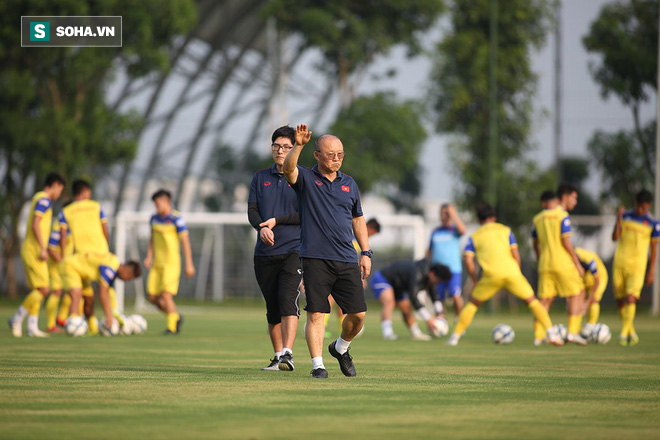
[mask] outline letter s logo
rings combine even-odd
[[[35,26],[35,37],[41,39],[45,38],[45,27],[43,24],[39,24]]]

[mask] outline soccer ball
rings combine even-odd
[[[606,324],[599,323],[595,324],[591,333],[590,342],[594,342],[600,344],[607,344],[610,340],[612,335],[610,329]]]
[[[492,339],[495,344],[502,345],[507,345],[512,343],[515,337],[515,333],[511,326],[501,323],[494,328],[491,334]]]
[[[121,327],[120,330],[120,334],[126,336],[133,334],[134,328],[134,324],[133,322],[128,316],[122,315],[122,319],[124,323]]]
[[[592,340],[592,336],[595,325],[595,324],[586,323],[583,327],[581,331],[580,335],[589,342],[596,342]]]
[[[79,316],[73,316],[68,318],[65,324],[65,331],[69,336],[78,337],[82,336],[86,334],[88,330],[88,326],[87,321],[83,318]]]
[[[562,324],[557,324],[552,327],[553,332],[559,336],[562,340],[567,341],[568,333],[567,328]]]
[[[441,338],[447,335],[449,331],[449,327],[447,322],[445,318],[437,317],[439,318],[435,318],[434,322],[435,326],[435,330],[431,332],[434,334],[432,335],[438,338]]]
[[[146,332],[148,327],[146,319],[142,316],[137,314],[133,314],[128,317],[129,320],[132,321],[133,327],[133,334],[138,335],[142,334]]]
[[[105,321],[104,317],[102,320],[101,318],[100,333],[104,336],[115,336],[119,334],[120,330],[120,325],[118,321],[117,320],[113,318],[111,327],[108,328]]]

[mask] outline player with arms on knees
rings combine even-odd
[[[617,219],[612,236],[613,241],[618,241],[613,264],[613,285],[615,297],[621,314],[622,326],[619,338],[620,346],[632,346],[638,343],[639,339],[633,324],[636,312],[636,303],[639,299],[644,285],[650,286],[654,282],[658,243],[660,239],[660,222],[649,214],[654,197],[648,190],[641,190],[636,196],[634,209],[627,211],[622,205],[618,211]]]
[[[38,328],[39,311],[43,300],[48,293],[49,287],[48,255],[47,246],[51,230],[52,216],[52,202],[59,198],[64,188],[65,181],[58,173],[49,173],[46,177],[43,190],[38,192],[32,197],[27,224],[25,239],[21,248],[21,256],[24,266],[28,283],[32,290],[27,296],[15,314],[8,321],[13,337],[22,337],[22,322],[28,315],[27,336],[44,337],[49,336]]]
[[[181,272],[180,243],[182,244],[185,264],[185,274],[189,279],[195,275],[188,229],[184,220],[180,213],[172,208],[171,201],[171,193],[161,188],[151,196],[156,208],[156,213],[150,218],[151,237],[144,265],[150,271],[147,281],[148,300],[166,314],[166,328],[162,334],[167,335],[180,334],[183,321],[183,316],[178,313],[174,299],[178,292]]]
[[[584,269],[585,273],[583,279],[585,290],[588,295],[584,308],[584,312],[587,317],[587,322],[584,327],[581,336],[585,337],[589,335],[594,326],[598,321],[600,314],[600,302],[607,287],[608,281],[608,272],[601,258],[595,253],[586,249],[578,247],[575,251]]]
[[[582,278],[584,274],[584,270],[570,240],[572,233],[570,219],[568,212],[572,211],[577,204],[577,189],[570,184],[563,184],[558,187],[556,196],[549,192],[543,193],[541,201],[544,209],[533,218],[532,236],[534,243],[534,249],[538,259],[539,287],[538,296],[545,309],[549,311],[552,304],[557,295],[566,298],[568,313],[568,341],[581,345],[586,345],[587,341],[580,335],[584,298],[584,284]],[[535,322],[535,345],[541,345],[545,340],[546,333],[542,323]]]
[[[466,231],[466,227],[458,215],[455,207],[451,204],[442,204],[440,212],[441,225],[432,232],[427,257],[431,259],[431,264],[440,264],[449,267],[452,273],[451,279],[438,285],[437,292],[437,299],[433,302],[438,317],[445,318],[444,302],[446,294],[453,299],[455,313],[457,317],[462,310],[463,300],[461,296],[462,288],[462,268],[460,242],[460,238]]]
[[[556,345],[563,345],[563,340],[551,332],[552,323],[547,311],[535,297],[532,287],[522,273],[520,257],[517,244],[510,228],[497,222],[494,208],[487,204],[477,207],[477,216],[481,227],[471,236],[465,248],[464,259],[470,277],[475,284],[471,300],[462,311],[457,324],[447,344],[453,346],[457,345],[462,335],[469,326],[479,306],[490,299],[500,290],[505,289],[518,298],[526,302],[537,321],[541,323],[546,331],[551,342]],[[474,260],[475,256],[482,269],[482,277],[478,279]]]
[[[259,234],[254,251],[254,267],[255,275],[266,304],[266,316],[270,338],[274,353],[269,365],[261,370],[278,371],[294,371],[293,348],[298,327],[301,274],[299,254],[300,242],[300,223],[296,193],[283,175],[283,166],[285,158],[295,143],[295,130],[287,125],[276,129],[271,138],[271,149],[274,163],[272,167],[257,172],[252,179],[248,201],[248,221]]]
[[[438,284],[449,280],[452,274],[448,267],[437,264],[430,266],[426,258],[415,262],[407,261],[397,262],[373,274],[370,282],[370,286],[375,296],[382,303],[381,323],[383,338],[387,340],[395,340],[399,338],[392,329],[392,317],[395,305],[401,310],[405,324],[409,329],[413,340],[427,341],[432,338],[428,335],[422,333],[416,321],[411,305],[420,315],[431,329],[435,328],[433,318],[424,305],[423,298],[418,297],[418,292],[425,290],[436,290]]]

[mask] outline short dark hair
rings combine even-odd
[[[163,197],[167,197],[170,201],[172,197],[171,195],[171,192],[165,189],[159,189],[151,196],[152,201],[154,201],[158,198]]]
[[[543,191],[540,197],[540,201],[542,202],[546,202],[553,199],[557,198],[557,196],[554,192],[550,190],[545,190],[547,191]]]
[[[637,204],[648,203],[652,203],[653,201],[653,196],[651,192],[645,189],[641,189],[636,195],[635,199]]]
[[[140,265],[137,261],[133,260],[129,260],[124,263],[124,265],[131,267],[132,270],[135,277],[136,278],[141,276],[142,270]]]
[[[278,128],[273,132],[271,142],[274,143],[276,139],[280,137],[284,137],[289,139],[294,146],[295,142],[295,129],[287,125]]]
[[[484,221],[488,219],[489,218],[497,216],[495,210],[493,206],[487,203],[483,203],[479,205],[478,205],[476,210],[477,214],[477,217],[479,221]]]
[[[381,229],[381,225],[380,224],[377,220],[376,218],[371,218],[366,222],[367,227],[371,227],[373,229],[378,233],[380,233]]]
[[[44,187],[49,187],[56,183],[58,183],[64,186],[65,185],[65,181],[63,177],[59,174],[54,172],[51,172],[47,174],[47,175],[44,182]]]
[[[91,184],[87,181],[83,179],[76,179],[72,184],[72,188],[73,196],[76,196],[81,194],[84,190],[89,189],[91,190]]]
[[[446,266],[438,263],[434,263],[429,269],[429,272],[433,272],[438,278],[444,281],[448,281],[452,278],[452,274],[450,269]]]
[[[569,195],[575,192],[578,192],[578,189],[573,185],[569,183],[563,183],[558,186],[557,191],[557,197],[561,199],[563,195]]]

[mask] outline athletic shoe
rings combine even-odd
[[[311,371],[312,378],[321,379],[327,379],[328,377],[328,371],[323,368],[319,368]]]
[[[628,346],[629,344],[628,337],[620,335],[619,338],[619,345],[624,346]]]
[[[28,337],[46,338],[50,336],[46,333],[37,328],[35,329],[31,329],[33,330],[28,329],[27,332]]]
[[[547,334],[547,338],[543,340],[543,343],[549,342],[551,344],[555,346],[561,346],[565,345],[565,342],[558,332],[553,331],[552,329],[548,329]]]
[[[329,353],[338,360],[340,368],[343,374],[348,377],[356,377],[356,372],[355,367],[351,356],[350,355],[348,349],[344,354],[340,354],[336,349],[336,341],[333,341],[328,347]]]
[[[179,318],[176,324],[176,332],[178,335],[181,331],[181,328],[184,321],[184,318],[182,314],[179,314]]]
[[[628,345],[630,346],[634,346],[638,344],[639,342],[639,338],[637,334],[635,333],[634,333],[630,335],[628,339]]]
[[[163,337],[164,336],[178,335],[176,334],[178,333],[172,331],[168,329],[167,329],[162,332]]]
[[[57,333],[62,333],[62,330],[59,329],[56,324],[56,326],[55,326],[48,328],[47,327],[47,332],[50,333],[59,334]]]
[[[9,326],[14,337],[22,337],[22,323],[15,322],[13,318],[9,318],[8,321]]]
[[[570,332],[567,336],[567,342],[571,342],[581,346],[587,345],[587,340],[578,334],[570,334]]]
[[[270,364],[266,367],[260,369],[263,371],[279,371],[279,362],[280,362],[279,358],[274,357],[274,358],[270,360]]]
[[[399,339],[399,338],[396,334],[392,333],[391,334],[383,335],[383,339],[385,340],[394,341]]]
[[[457,346],[460,339],[460,336],[456,334],[452,334],[448,340],[447,339],[446,345],[451,346]]]
[[[431,336],[422,333],[418,333],[418,334],[411,335],[411,339],[415,341],[429,341],[432,339]]]
[[[547,339],[534,339],[533,344],[535,346],[541,346],[547,343]]]
[[[294,363],[293,359],[292,354],[287,352],[287,353],[282,354],[279,359],[279,370],[284,371],[294,371]]]
[[[65,328],[66,324],[66,319],[64,320],[56,319],[56,325],[62,328]]]

